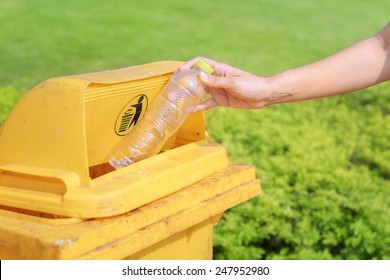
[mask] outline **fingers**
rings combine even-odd
[[[213,67],[215,71],[212,75],[208,75],[201,71],[200,77],[201,81],[206,87],[215,88],[228,88],[230,79],[226,78],[228,70],[232,67],[225,64],[220,63],[210,59],[202,57],[197,57],[185,63],[177,69],[177,72],[185,71],[190,69],[194,67],[199,60],[203,60],[207,62],[211,66]]]
[[[198,112],[210,109],[215,107],[219,105],[218,104],[214,98],[212,97],[208,99],[207,99],[203,102],[197,105],[194,110],[193,112]]]
[[[202,57],[197,57],[185,63],[176,70],[176,72],[179,72],[188,70],[194,67],[199,60],[203,60],[209,64],[214,70],[213,75],[218,76],[226,76],[229,74],[234,74],[239,72],[241,70],[232,67],[226,64],[218,62],[214,60],[208,58]]]
[[[230,86],[231,82],[231,78],[221,77],[207,74],[202,72],[201,74],[200,72],[200,79],[203,84],[208,88],[213,88],[228,89]]]
[[[203,60],[208,63],[208,64],[214,68],[214,66],[212,66],[216,64],[219,63],[215,61],[207,58],[201,57],[197,57],[193,59],[186,62],[177,69],[178,72],[185,71],[190,69],[194,67],[199,60]]]

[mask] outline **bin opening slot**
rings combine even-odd
[[[94,179],[98,177],[102,176],[111,172],[115,171],[115,168],[112,166],[107,162],[104,163],[91,166],[89,166],[89,174],[91,179]],[[171,149],[169,149],[159,152],[162,153]]]
[[[89,169],[90,178],[93,179],[94,179],[101,176],[116,170],[108,163],[101,163],[103,164],[93,165],[95,166],[90,166]]]

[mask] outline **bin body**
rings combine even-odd
[[[177,132],[164,145],[164,150],[159,154],[119,170],[114,170],[106,163],[106,155],[131,127],[128,117],[131,113],[131,105],[142,94],[149,105],[181,62],[159,62],[116,70],[51,79],[37,86],[20,101],[0,129],[0,259],[212,259],[213,228],[226,210],[260,194],[260,185],[252,166],[230,163],[223,147],[207,140],[203,113],[192,114]]]
[[[232,163],[226,168],[177,192],[126,213],[112,217],[91,219],[84,220],[76,218],[54,217],[35,212],[14,209],[0,210],[0,259],[6,259],[212,259],[212,248],[213,228],[217,223],[224,211],[249,199],[259,194],[259,181],[253,178],[255,173],[253,167],[246,165]]]

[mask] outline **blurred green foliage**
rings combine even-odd
[[[293,104],[279,105],[255,111],[248,111],[220,108],[207,112],[207,129],[211,138],[225,146],[231,160],[255,165],[263,190],[262,195],[228,211],[214,231],[214,257],[218,259],[390,259],[390,116],[390,84],[383,84],[368,89],[342,96]],[[186,60],[200,55],[217,59],[260,75],[268,75],[320,59],[376,32],[389,21],[390,2],[386,0],[322,1],[296,0],[199,1],[159,0],[128,1],[124,0],[101,1],[1,0],[0,7],[0,124],[4,121],[8,113],[27,89],[50,77],[111,69],[161,60]]]
[[[254,164],[257,168],[257,174],[263,184],[263,194],[249,203],[235,207],[226,214],[216,229],[215,238],[215,257],[219,259],[390,259],[390,181],[390,87],[385,84],[353,94],[298,104],[281,105],[271,108],[264,109],[259,113],[250,111],[237,113],[233,110],[221,108],[210,113],[208,126],[213,139],[227,147],[229,156],[233,160]]]
[[[6,87],[0,88],[0,125],[2,124],[11,110],[16,104],[19,100],[22,95],[21,91],[12,86],[8,86]]]

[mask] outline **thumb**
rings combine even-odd
[[[228,88],[228,87],[230,83],[229,79],[225,77],[216,76],[212,75],[209,75],[203,72],[201,72],[200,75],[200,79],[205,86],[211,88]]]

